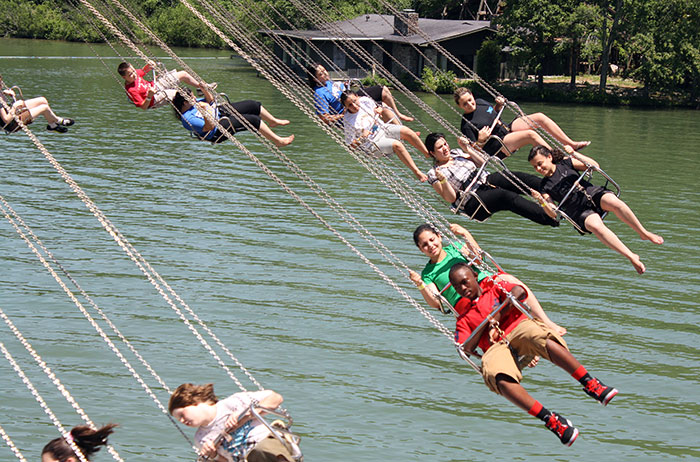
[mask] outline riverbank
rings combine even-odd
[[[536,102],[582,104],[609,106],[655,107],[675,107],[700,109],[700,99],[693,99],[688,93],[676,92],[672,94],[648,93],[640,86],[632,86],[625,83],[619,84],[615,83],[606,85],[606,93],[599,93],[597,82],[584,81],[576,84],[575,89],[570,90],[568,80],[564,82],[555,77],[545,81],[541,90],[535,81],[504,81],[491,85],[508,99],[521,102]],[[465,82],[465,86],[478,91],[479,87],[474,81]]]

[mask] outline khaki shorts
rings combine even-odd
[[[248,454],[247,458],[248,462],[283,462],[281,461],[295,462],[287,447],[281,443],[273,435],[269,435],[267,438],[257,443],[254,449]]]
[[[154,82],[154,91],[155,91],[151,108],[157,108],[168,104],[175,96],[178,89],[178,80],[176,76],[177,70],[172,70],[158,77]]]
[[[516,326],[506,337],[514,349],[521,355],[533,356],[537,355],[551,361],[545,346],[547,339],[552,339],[568,350],[568,346],[562,337],[539,321],[527,319]],[[509,347],[502,341],[489,348],[482,358],[482,373],[486,386],[494,392],[500,395],[495,378],[500,374],[504,374],[512,378],[519,384],[522,379],[522,373]]]

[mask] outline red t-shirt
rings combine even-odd
[[[512,291],[517,285],[509,282],[499,281],[497,286],[491,277],[487,277],[479,283],[482,293],[480,297],[473,301],[464,297],[460,298],[454,308],[459,314],[456,323],[456,340],[462,344],[469,336],[493,310],[505,300],[505,291]],[[523,320],[528,318],[519,309],[511,307],[501,309],[501,318],[499,322],[499,326],[506,336]],[[488,334],[488,328],[486,328],[479,340],[478,345],[484,353],[491,346]]]
[[[139,107],[143,104],[147,97],[148,90],[153,87],[154,83],[143,79],[146,73],[143,69],[136,69],[137,76],[133,82],[125,84],[125,88],[130,99],[135,105]],[[153,98],[148,106],[151,107],[153,104]]]

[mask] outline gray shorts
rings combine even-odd
[[[380,128],[376,135],[370,140],[372,145],[383,154],[393,154],[393,145],[394,141],[401,141],[401,125],[387,124],[382,128]]]

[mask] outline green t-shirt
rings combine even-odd
[[[449,272],[452,266],[459,262],[467,262],[467,260],[457,248],[452,243],[444,248],[447,256],[437,263],[428,263],[421,273],[422,279],[426,284],[435,283],[439,291],[449,284]],[[454,288],[451,286],[441,294],[447,299],[453,307],[460,297]],[[493,275],[489,272],[480,270],[478,267],[472,266],[477,274],[477,280],[480,281],[487,277]]]

